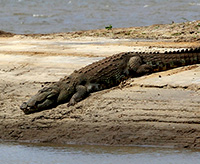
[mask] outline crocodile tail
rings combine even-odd
[[[172,51],[161,53],[148,53],[140,54],[141,58],[142,58],[143,62],[151,66],[152,67],[154,72],[167,70],[170,69],[182,66],[190,65],[195,64],[200,64],[200,48],[195,48],[191,49],[188,49],[176,51]]]

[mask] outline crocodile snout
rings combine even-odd
[[[28,106],[27,102],[23,102],[21,106],[20,105],[20,109],[26,114],[30,114],[29,113],[31,109],[32,108]]]

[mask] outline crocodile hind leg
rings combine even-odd
[[[138,56],[133,56],[135,57],[131,57],[128,62],[128,68],[130,72],[131,73],[136,74],[138,76],[151,73],[153,69],[152,68],[150,65],[144,64],[143,63],[140,57]]]
[[[87,95],[88,94],[87,89],[86,87],[82,85],[78,85],[76,88],[76,92],[71,98],[68,104],[68,106],[72,106],[76,104],[78,102],[85,98]]]
[[[140,76],[143,75],[149,74],[153,72],[153,69],[150,65],[144,64],[142,65],[138,68],[136,72],[138,76],[139,74]]]

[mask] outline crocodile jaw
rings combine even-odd
[[[30,105],[30,100],[27,102],[23,102],[21,106],[20,107],[21,110],[26,114],[28,114],[41,111],[42,110],[43,110],[56,106],[55,101],[56,100],[50,100],[46,99],[45,101],[41,103],[37,103],[34,105]]]
[[[57,104],[57,100],[59,93],[60,93],[59,88],[55,87],[50,87],[48,88],[44,88],[39,91],[38,92],[37,94],[30,98],[27,102],[23,102],[20,108],[25,114],[28,114],[41,111],[42,110],[48,109],[56,106]]]

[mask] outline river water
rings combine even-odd
[[[44,33],[63,32],[92,29],[105,28],[105,26],[111,25],[114,27],[122,27],[141,26],[155,24],[162,24],[174,22],[180,22],[198,20],[200,17],[200,1],[198,0],[124,0],[55,0],[0,0],[0,30],[2,30],[17,33]]]
[[[64,146],[58,145],[34,144],[32,144],[4,143],[0,143],[0,163],[3,164],[198,164],[200,160],[200,151],[181,149],[160,148],[146,147],[123,147],[101,146],[94,146],[68,145]]]

